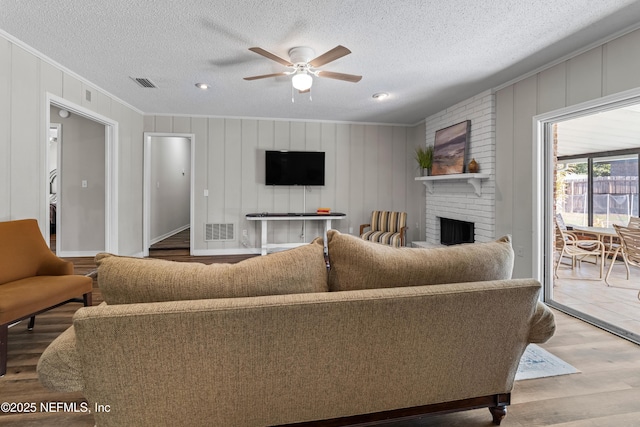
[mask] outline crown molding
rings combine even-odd
[[[0,28],[0,37],[3,37],[11,43],[33,55],[39,59],[57,68],[63,72],[100,91],[119,103],[139,114],[144,115],[144,112],[110,93],[99,86],[94,84],[78,74],[55,61],[29,45],[13,36]]]

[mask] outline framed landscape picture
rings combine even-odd
[[[470,130],[471,121],[469,120],[436,131],[435,135],[433,165],[432,166],[432,175],[460,174],[464,172],[466,148]]]

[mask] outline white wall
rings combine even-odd
[[[416,236],[422,217],[423,195],[415,192],[413,148],[421,143],[424,133],[410,127],[331,123],[189,117],[148,117],[68,70],[43,58],[37,52],[17,41],[0,35],[0,220],[36,218],[44,232],[48,204],[47,169],[45,165],[47,132],[45,96],[49,93],[118,123],[117,158],[118,253],[125,255],[142,254],[143,131],[194,133],[196,154],[195,177],[195,248],[201,250],[242,249],[241,242],[205,243],[203,233],[204,223],[234,222],[239,230],[248,229],[250,246],[259,245],[257,224],[247,222],[244,216],[251,211],[302,211],[303,190],[298,188],[266,188],[263,183],[263,164],[260,153],[269,148],[320,150],[327,152],[327,186],[313,189],[306,194],[307,211],[326,206],[347,213],[348,218],[334,224],[340,231],[357,233],[360,224],[366,222],[373,209],[403,210],[408,212],[409,236]],[[273,228],[277,241],[296,241],[300,232],[298,224]],[[317,223],[307,225],[307,241],[320,234]],[[209,198],[203,196],[204,188],[209,190]]]
[[[36,217],[42,230],[47,226],[45,218],[48,207],[47,168],[45,164],[47,135],[46,112],[49,107],[46,103],[46,94],[50,93],[119,123],[118,147],[119,157],[118,181],[119,191],[118,207],[119,211],[119,224],[118,231],[119,245],[118,252],[122,254],[133,254],[142,252],[142,114],[90,84],[71,72],[42,59],[29,48],[0,35],[0,221]],[[87,91],[92,95],[87,101]]]
[[[190,200],[191,158],[190,139],[182,137],[150,137],[150,245],[189,227],[190,221]]]
[[[369,221],[371,211],[377,209],[408,211],[410,233],[416,232],[414,223],[419,221],[419,202],[412,200],[421,196],[413,191],[415,172],[413,150],[418,137],[412,127],[270,120],[236,119],[171,116],[145,116],[144,132],[195,133],[195,189],[194,249],[200,253],[253,248],[259,247],[259,225],[244,218],[250,212],[299,212],[303,210],[304,189],[299,187],[274,187],[264,185],[264,150],[281,149],[320,151],[326,152],[326,178],[324,187],[311,187],[306,194],[306,211],[313,212],[319,207],[330,207],[333,211],[347,213],[346,219],[334,222],[334,228],[346,233],[351,230],[357,234],[360,225]],[[242,229],[249,231],[248,248],[243,248],[239,239],[231,242],[204,242],[204,223],[235,223],[240,237]],[[300,242],[301,222],[282,222],[270,227],[269,242]],[[320,224],[307,222],[305,242],[321,234]],[[209,191],[209,197],[204,197],[204,189]]]
[[[48,207],[45,164],[46,118],[45,94],[50,93],[118,122],[119,254],[133,254],[142,252],[142,131],[196,133],[196,248],[216,248],[230,244],[205,244],[202,238],[202,225],[206,222],[238,221],[240,228],[247,228],[255,242],[255,228],[244,220],[244,214],[251,211],[300,210],[302,195],[299,189],[267,189],[259,184],[260,167],[257,151],[269,148],[315,149],[327,151],[329,158],[327,188],[311,190],[307,198],[307,207],[329,206],[350,216],[337,227],[343,231],[359,225],[373,209],[410,209],[420,184],[414,182],[413,146],[419,141],[414,129],[402,127],[260,120],[214,119],[182,117],[145,117],[138,111],[88,83],[72,72],[42,59],[30,49],[0,35],[0,220],[37,218],[43,230]],[[496,94],[496,235],[512,234],[515,246],[523,246],[522,256],[516,258],[515,277],[532,275],[532,242],[533,237],[532,194],[533,116],[640,86],[640,30],[637,30],[501,89]],[[289,229],[277,232],[290,237],[299,235],[298,230]],[[409,212],[409,225],[414,224],[419,212]],[[211,191],[208,200],[201,196],[205,187]],[[88,90],[92,94],[90,102],[85,96]]]
[[[532,256],[534,235],[533,196],[533,117],[537,115],[616,93],[640,87],[640,30],[637,30],[560,63],[497,91],[496,100],[496,234],[513,234],[514,245],[523,247],[522,256],[516,257],[514,277],[530,277],[533,273]]]

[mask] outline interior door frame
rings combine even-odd
[[[144,160],[143,173],[143,256],[148,258],[150,245],[151,199],[151,138],[156,137],[176,137],[188,139],[190,148],[190,201],[189,205],[190,213],[190,247],[189,249],[190,255],[194,255],[194,224],[195,210],[194,203],[195,199],[194,195],[195,185],[195,134],[190,133],[152,132],[144,132],[144,152],[143,156]]]
[[[50,110],[52,106],[67,110],[71,113],[101,124],[105,126],[105,246],[104,251],[116,254],[119,252],[118,225],[118,139],[119,131],[117,122],[79,105],[51,93],[46,93],[45,112],[44,141],[48,143],[49,133],[49,128],[51,124]],[[45,154],[43,170],[44,182],[46,186],[44,194],[45,199],[45,222],[46,226],[42,227],[45,241],[50,241],[50,232],[48,224],[50,223],[49,200],[49,187],[48,174],[49,155],[48,150],[44,150]],[[59,156],[58,161],[58,179],[60,183],[62,172],[60,153],[63,144],[59,144],[58,149]],[[60,255],[60,239],[64,238],[62,233],[57,233],[56,253]],[[59,214],[55,226],[60,227]],[[45,142],[44,147],[48,146]]]

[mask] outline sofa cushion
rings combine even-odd
[[[339,291],[451,283],[510,279],[513,270],[514,256],[510,235],[493,242],[465,244],[433,249],[417,248],[394,248],[363,240],[354,236],[343,234],[331,229],[328,233],[328,249],[330,265],[329,284],[329,291]]]
[[[321,292],[327,292],[327,272],[321,238],[313,242],[294,249],[248,259],[235,264],[209,264],[123,257],[102,253],[95,256],[98,267],[98,283],[105,301],[109,304],[118,304],[220,298],[247,297],[253,296]]]

